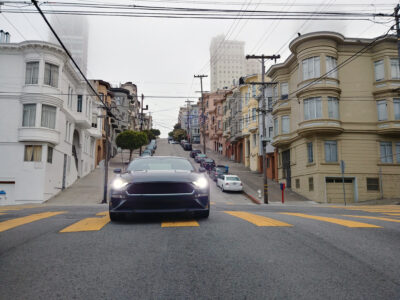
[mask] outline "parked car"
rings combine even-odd
[[[210,172],[210,178],[215,182],[217,182],[217,178],[219,175],[223,175],[228,173],[228,171],[226,167],[221,165],[216,165]]]
[[[228,175],[222,174],[218,176],[217,181],[217,186],[221,188],[223,192],[228,191],[243,191],[243,186],[241,181],[239,177],[235,175]]]
[[[183,147],[184,144],[189,142],[186,140],[181,140],[180,143],[181,146]]]
[[[177,141],[173,140],[172,139],[171,144],[179,144]]]
[[[207,179],[204,174],[196,172],[189,160],[179,157],[164,156],[166,157],[148,157],[138,158],[132,161],[129,165],[126,173],[122,173],[121,169],[115,169],[114,173],[121,174],[113,180],[110,191],[109,214],[111,221],[117,221],[126,214],[151,214],[155,212],[170,213],[179,213],[183,212],[191,213],[198,217],[205,218],[209,217],[210,207],[210,188]]]
[[[154,149],[158,148],[157,147],[157,143],[155,139],[152,139],[149,144],[154,146]]]
[[[196,158],[194,157],[198,154],[201,154],[201,150],[195,149],[190,152],[190,157],[192,158]]]
[[[189,143],[184,143],[183,145],[183,149],[186,151],[188,151],[192,150],[192,145]]]
[[[212,159],[207,158],[203,160],[202,160],[200,164],[201,167],[205,168],[208,172],[212,170],[215,166],[215,161]]]
[[[155,151],[155,150],[154,146],[149,144],[149,145],[146,146],[145,150],[150,150],[153,155]]]
[[[197,154],[195,157],[195,162],[197,163],[201,163],[202,160],[207,158],[207,155],[203,154]]]
[[[149,150],[147,149],[143,151],[141,155],[142,157],[147,156],[152,156],[153,154],[151,150]]]

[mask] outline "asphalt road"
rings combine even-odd
[[[175,217],[167,220],[154,218],[137,222],[111,223],[105,212],[108,208],[103,205],[79,206],[40,206],[0,207],[0,299],[286,299],[400,299],[400,206],[352,207],[347,208],[305,204],[291,205],[255,205],[241,194],[223,193],[210,182],[212,198],[211,215],[207,220],[193,220]],[[179,145],[168,145],[162,140],[155,154],[188,156]]]

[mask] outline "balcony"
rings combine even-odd
[[[76,126],[79,128],[86,129],[90,129],[91,127],[91,122],[87,116],[82,112],[74,112],[73,115],[75,119]]]
[[[289,145],[294,139],[296,137],[292,134],[282,134],[278,135],[273,138],[272,145],[275,147],[280,147]]]
[[[378,134],[385,135],[399,135],[400,133],[400,120],[393,120],[391,121],[382,121],[377,123],[378,130]]]
[[[307,80],[306,80],[299,83],[298,86],[299,91],[296,94],[297,97],[307,97],[308,94],[313,92],[324,93],[328,91],[335,93],[339,96],[341,92],[339,80],[334,78],[326,78],[316,81],[315,82],[316,78],[312,78]]]
[[[50,143],[55,145],[59,144],[60,133],[57,130],[48,128],[40,127],[20,127],[18,130],[18,141],[23,142],[45,142]]]
[[[373,95],[377,98],[387,96],[388,94],[391,96],[395,96],[396,98],[397,94],[395,90],[400,87],[400,80],[396,79],[392,79],[390,80],[385,80],[379,81],[374,83]]]
[[[297,131],[300,136],[308,136],[316,134],[330,134],[334,135],[342,133],[344,130],[341,121],[337,120],[329,119],[313,119],[311,120],[307,120],[300,123],[299,124],[299,128]]]
[[[100,129],[92,127],[92,129],[91,127],[88,131],[90,135],[91,136],[95,138],[96,139],[98,139],[102,137],[102,133],[101,133]]]

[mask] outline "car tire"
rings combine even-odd
[[[225,192],[224,185],[221,186],[222,192]]]
[[[117,213],[113,212],[109,212],[110,220],[114,222],[116,222],[121,220],[121,216]]]
[[[207,218],[209,217],[210,209],[209,207],[208,210],[199,212],[197,212],[197,217],[200,218]]]

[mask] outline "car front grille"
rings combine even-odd
[[[175,194],[192,193],[194,189],[192,185],[193,184],[181,182],[146,182],[144,183],[133,183],[129,186],[127,190],[129,194]]]

